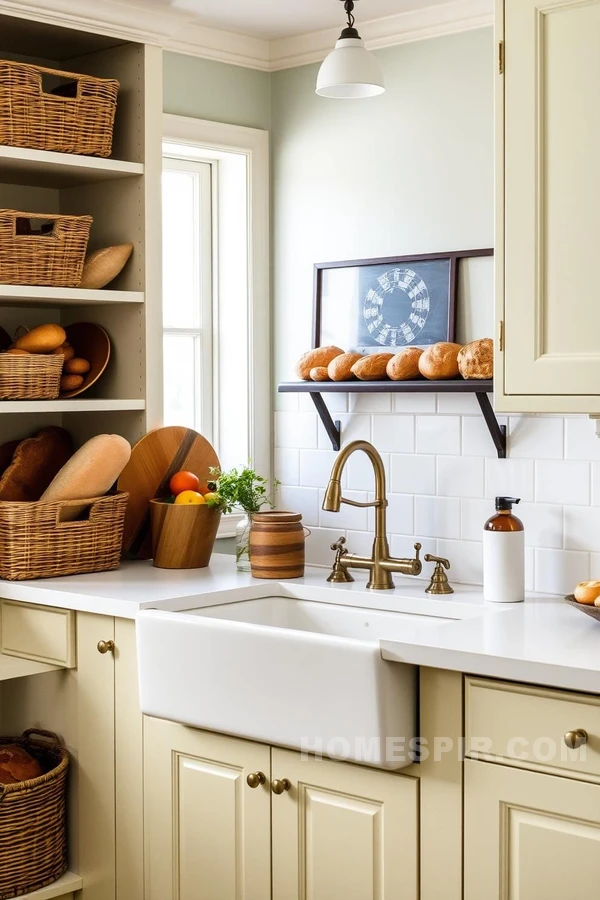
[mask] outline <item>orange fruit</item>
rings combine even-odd
[[[187,471],[178,471],[171,479],[169,485],[172,494],[176,496],[185,491],[199,492],[200,487],[200,482],[197,476],[191,472]]]
[[[204,494],[204,499],[206,503],[212,506],[218,506],[222,504],[222,499],[218,493],[211,491]]]
[[[191,490],[185,490],[175,496],[175,504],[182,505],[186,504],[188,505],[205,504],[205,500],[203,495],[197,491]]]

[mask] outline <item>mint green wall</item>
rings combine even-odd
[[[163,109],[167,113],[269,130],[270,125],[270,77],[268,73],[175,53],[167,52],[163,56],[164,76]]]

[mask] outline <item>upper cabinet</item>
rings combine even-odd
[[[600,114],[597,101],[597,86],[600,82],[600,0],[497,0],[498,64],[496,103],[497,113],[497,266],[496,317],[497,321],[495,403],[498,411],[570,413],[600,413],[600,309],[597,274],[600,221],[600,166],[597,159],[600,142]]]

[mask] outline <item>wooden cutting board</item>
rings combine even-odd
[[[142,559],[150,559],[152,555],[150,527],[150,499],[169,497],[169,481],[176,472],[183,470],[190,471],[197,475],[203,488],[209,479],[209,468],[219,466],[219,460],[213,447],[204,437],[195,431],[181,426],[169,426],[150,432],[133,447],[130,460],[118,480],[117,486],[119,491],[126,491],[130,494],[126,513],[123,545],[125,549]]]

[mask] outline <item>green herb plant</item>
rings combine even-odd
[[[259,475],[252,469],[247,466],[242,468],[235,468],[223,473],[219,468],[211,468],[210,473],[212,480],[208,485],[218,494],[221,499],[223,511],[228,514],[237,509],[251,515],[258,512],[265,506],[274,507],[274,493],[281,482],[274,480],[270,493],[268,489],[269,481]]]

